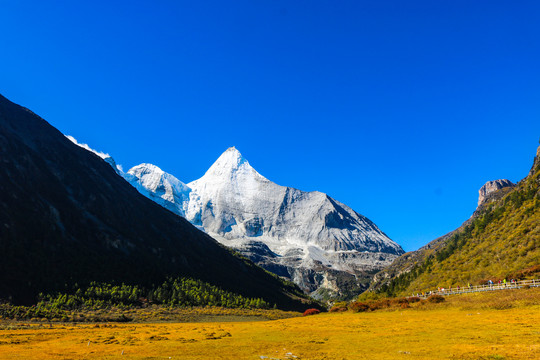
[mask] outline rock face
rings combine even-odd
[[[486,182],[479,190],[479,194],[478,205],[479,206],[487,199],[490,194],[496,191],[506,187],[513,187],[516,185],[509,180],[505,179],[499,179],[501,180],[490,181]]]
[[[362,251],[400,254],[401,248],[378,229],[376,225],[363,216],[358,214],[345,205],[320,192],[305,192],[292,188],[278,185],[261,176],[235,148],[230,148],[216,161],[203,177],[188,184],[192,191],[190,195],[190,204],[185,217],[193,223],[202,226],[208,233],[216,235],[234,244],[234,240],[248,238],[252,240],[264,238],[266,244],[279,253],[285,252],[292,247],[306,247],[309,253],[309,244],[326,252],[347,251]],[[314,252],[313,257],[318,257]]]
[[[529,173],[529,176],[532,176],[540,167],[540,145],[537,149],[536,155],[534,159],[533,165]]]
[[[307,192],[275,184],[258,173],[240,153],[234,146],[223,153],[202,178],[187,184],[191,189],[189,205],[185,217],[222,243],[236,249],[269,270],[288,277],[308,291],[315,291],[336,276],[329,275],[329,270],[351,274],[358,272],[377,270],[389,264],[394,258],[403,253],[401,247],[387,237],[374,223],[345,205],[320,192]],[[340,288],[337,284],[330,288]]]
[[[186,185],[173,176],[150,164],[141,164],[124,173],[117,169],[121,175],[144,195],[177,214],[182,216],[223,244],[236,250],[271,272],[289,278],[308,292],[327,290],[346,296],[363,289],[368,283],[373,273],[389,265],[395,258],[403,253],[402,248],[390,239],[372,222],[349,207],[320,192],[307,192],[275,184],[257,172],[235,147],[231,147],[225,151],[201,178]]]

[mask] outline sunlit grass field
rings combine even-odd
[[[106,324],[37,324],[5,322],[0,325],[0,359],[540,359],[540,288],[464,295],[450,297],[442,304],[417,303],[408,309],[391,309],[362,313],[342,312],[269,321],[245,322],[148,323]]]

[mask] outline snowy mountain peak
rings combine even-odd
[[[187,185],[193,188],[198,183],[218,183],[227,182],[233,179],[256,179],[260,181],[269,181],[258,173],[249,163],[235,147],[231,147],[221,154],[221,155],[208,170],[203,177]]]
[[[236,170],[243,165],[249,166],[249,163],[235,147],[230,147],[218,158],[210,168],[207,172],[214,172],[224,170]]]
[[[142,163],[130,169],[128,172],[135,175],[136,174],[157,174],[161,175],[165,172],[157,166],[149,163]]]
[[[190,189],[182,182],[172,175],[165,172],[153,164],[144,163],[131,168],[127,173],[134,176],[138,179],[139,183],[149,190],[167,195],[166,199],[172,199],[174,194],[183,193],[189,193]]]
[[[188,205],[191,189],[171,174],[165,172],[153,164],[143,163],[130,169],[127,174],[123,174],[123,177],[142,193],[146,196],[168,209],[185,217],[185,209]]]
[[[171,211],[185,218],[223,244],[238,250],[260,265],[277,274],[291,279],[307,291],[314,291],[321,287],[340,292],[341,280],[346,290],[353,282],[360,286],[358,279],[367,276],[366,271],[371,272],[386,266],[403,252],[400,246],[387,237],[374,223],[347,206],[318,191],[307,192],[273,183],[258,173],[235,147],[230,147],[220,156],[202,177],[186,185],[172,175],[151,164],[140,164],[127,172],[117,171],[141,193]],[[112,160],[108,155],[99,153],[103,158]]]

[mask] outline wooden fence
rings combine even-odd
[[[525,280],[503,283],[497,283],[481,285],[475,285],[459,287],[446,288],[442,288],[435,290],[413,294],[412,296],[415,297],[425,298],[431,295],[435,294],[444,296],[461,294],[468,293],[488,291],[506,290],[523,288],[524,286],[535,287],[540,287],[540,279],[535,279],[531,280]]]

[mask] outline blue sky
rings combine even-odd
[[[113,156],[126,169],[143,162],[153,163],[187,183],[200,177],[226,148],[235,145],[261,174],[280,185],[325,192],[369,218],[407,250],[413,250],[459,226],[475,209],[478,189],[487,181],[505,177],[515,182],[528,174],[540,135],[540,1],[281,1],[277,0],[239,1],[16,1],[0,0],[0,93],[39,114],[59,130]]]

